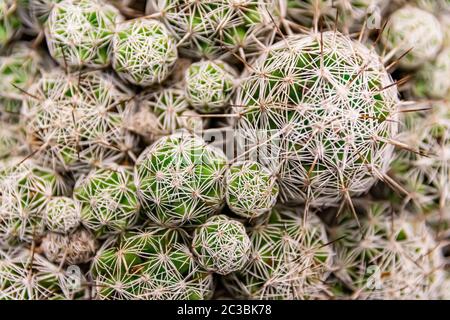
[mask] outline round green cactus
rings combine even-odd
[[[444,39],[444,33],[438,20],[433,14],[415,7],[410,6],[406,6],[393,13],[388,22],[382,36],[382,40],[388,49],[392,50],[393,54],[396,58],[401,58],[399,66],[406,69],[417,68],[425,62],[435,58],[442,46]],[[406,55],[403,54],[410,50]]]
[[[54,197],[47,203],[45,211],[45,221],[47,229],[53,232],[65,234],[69,233],[75,229],[80,224],[81,216],[80,211],[81,211],[79,203],[71,198],[65,197]]]
[[[67,265],[75,265],[87,263],[91,261],[95,254],[98,246],[96,239],[91,233],[83,229],[79,229],[72,233],[67,235],[56,233],[47,233],[41,242],[40,248],[47,259],[55,263]]]
[[[226,200],[228,205],[233,212],[243,217],[252,219],[270,211],[276,202],[279,190],[278,185],[275,178],[268,169],[253,161],[243,161],[241,162],[233,163],[228,170],[225,177],[226,185]]]
[[[96,298],[101,299],[184,299],[196,300],[211,298],[213,287],[212,276],[199,267],[188,248],[183,242],[182,236],[178,231],[156,227],[152,227],[141,231],[130,232],[114,243],[108,243],[99,250],[92,264],[91,272],[94,282]]]
[[[0,199],[0,243],[8,243],[15,244],[19,242],[30,242],[44,233],[45,226],[44,221],[44,213],[47,205],[52,198],[56,195],[67,194],[68,188],[62,176],[46,168],[37,165],[32,162],[28,161],[20,164],[12,163],[0,173],[0,189],[2,192]]]
[[[170,29],[176,36],[182,52],[188,55],[198,57],[216,58],[222,56],[229,56],[233,54],[252,56],[261,49],[260,44],[272,39],[275,28],[272,21],[276,19],[275,10],[275,0],[248,0],[244,1],[214,0],[195,1],[181,0],[158,0],[147,2],[147,13],[156,14]]]
[[[310,214],[306,221],[302,212],[296,212],[286,209],[274,209],[270,215],[251,228],[249,232],[252,247],[249,260],[242,270],[232,273],[224,278],[224,284],[228,290],[234,297],[248,299],[269,299],[273,300],[290,299],[322,299],[326,297],[326,287],[324,283],[330,273],[333,254],[330,246],[325,245],[328,243],[324,226],[316,216]]]
[[[110,62],[112,47],[112,40],[115,29],[115,24],[122,21],[119,11],[114,7],[106,3],[102,0],[63,0],[62,2],[55,4],[46,23],[45,31],[47,43],[50,53],[54,59],[58,61],[61,66],[76,67],[86,66],[89,67],[100,67],[107,66]]]
[[[2,49],[20,32],[21,24],[20,20],[17,15],[16,9],[16,5],[15,0],[0,0],[0,49]]]
[[[200,137],[184,132],[179,132],[158,140],[141,154],[136,163],[135,170],[135,181],[139,198],[142,203],[147,214],[155,222],[166,225],[198,224],[204,222],[208,216],[219,210],[224,202],[224,190],[223,177],[225,173],[227,159],[222,151],[209,145]]]
[[[251,243],[249,238],[246,233],[244,225],[238,221],[231,219],[224,215],[217,215],[211,217],[203,224],[195,230],[192,246],[194,252],[199,262],[205,269],[225,276],[231,272],[241,270],[248,260],[251,247]]]
[[[306,36],[298,35],[279,42],[266,50],[253,66],[252,71],[244,77],[238,91],[234,112],[237,116],[235,124],[237,142],[240,149],[238,160],[254,159],[277,174],[281,201],[305,202],[313,206],[329,205],[368,191],[378,177],[385,173],[392,157],[393,147],[388,142],[397,132],[398,91],[377,54],[363,45],[337,32],[330,31]]]
[[[81,220],[82,224],[93,231],[97,237],[104,237],[114,233],[122,232],[133,225],[138,217],[140,206],[136,194],[137,191],[133,181],[133,175],[130,169],[122,167],[92,170],[87,176],[81,176],[76,183],[74,190],[74,198],[80,202],[82,207],[81,212]]]
[[[231,97],[234,90],[234,78],[236,74],[232,68],[227,64],[219,60],[215,60],[213,61],[203,61],[194,63],[186,70],[185,79],[186,86],[185,84],[186,97],[189,103],[197,110],[202,113],[217,113],[224,109],[227,105]]]
[[[113,67],[120,77],[136,85],[145,86],[163,82],[169,75],[178,57],[176,44],[175,40],[166,28],[162,23],[152,19],[141,18],[134,20],[128,21],[119,25],[115,34],[113,41]]]
[[[434,299],[440,295],[440,284],[444,273],[440,268],[443,262],[443,258],[438,245],[434,240],[425,222],[403,212],[394,212],[388,203],[369,203],[363,210],[357,221],[351,212],[342,213],[339,217],[338,225],[331,231],[333,239],[337,239],[334,243],[336,254],[334,270],[337,277],[352,291],[351,298],[356,299]]]

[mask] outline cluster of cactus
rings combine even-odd
[[[0,299],[270,299],[449,299],[448,246],[450,235],[450,81],[450,6],[448,0],[334,0],[125,0],[0,0]]]

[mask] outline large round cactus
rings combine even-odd
[[[106,3],[102,0],[65,0],[54,5],[46,24],[46,38],[50,53],[54,59],[59,62],[61,66],[76,67],[88,66],[89,67],[100,67],[108,65],[110,61],[112,45],[112,40],[115,29],[115,24],[121,21],[121,17],[119,11],[114,7]]]
[[[378,55],[361,44],[333,31],[305,36],[296,36],[280,42],[264,52],[244,79],[238,93],[235,112],[238,117],[236,122],[237,140],[241,148],[239,158],[255,159],[278,175],[281,200],[304,201],[312,205],[325,205],[334,203],[343,198],[349,200],[350,195],[365,193],[376,180],[375,176],[381,176],[386,170],[391,158],[392,150],[389,141],[397,131],[396,120],[397,116],[398,92]]]
[[[231,272],[241,270],[248,260],[251,246],[251,242],[246,233],[245,227],[238,221],[231,219],[224,215],[217,215],[211,217],[202,225],[195,230],[192,246],[200,264],[207,270],[223,275],[229,274]]]
[[[136,85],[145,86],[163,82],[168,76],[172,70],[178,56],[175,40],[163,24],[156,20],[143,18],[121,23],[118,27],[113,40],[113,67],[120,77]]]
[[[220,209],[224,202],[224,192],[223,177],[225,172],[227,159],[222,151],[206,144],[204,140],[197,136],[184,132],[179,132],[172,135],[161,138],[143,152],[137,160],[135,168],[135,179],[138,195],[146,212],[152,220],[158,223],[168,225],[197,224],[205,221],[207,217]]]

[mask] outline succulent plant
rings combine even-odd
[[[194,300],[211,298],[213,287],[212,276],[199,267],[188,248],[183,242],[182,237],[177,230],[164,229],[157,227],[151,227],[144,230],[131,232],[115,242],[104,245],[97,254],[92,264],[91,273],[94,280],[95,296],[100,299],[190,299]]]
[[[44,213],[47,205],[53,196],[65,194],[69,191],[63,177],[49,169],[39,166],[30,161],[21,163],[12,163],[0,172],[0,190],[2,190],[0,198],[0,243],[13,244],[20,242],[30,242],[43,234],[45,226],[44,221]]]
[[[51,300],[74,299],[80,299],[85,297],[87,292],[85,287],[83,287],[84,278],[81,273],[71,272],[70,270],[64,269],[51,263],[46,259],[37,253],[29,250],[18,247],[5,251],[0,249],[0,300]]]
[[[431,299],[439,297],[441,278],[444,274],[440,268],[443,262],[443,258],[438,245],[434,240],[424,221],[408,215],[404,212],[394,212],[388,203],[368,203],[356,221],[351,212],[342,213],[339,217],[339,225],[332,229],[332,239],[340,239],[333,243],[336,252],[335,267],[337,277],[353,291],[350,298],[357,299]]]
[[[204,222],[208,216],[219,210],[224,202],[224,192],[223,177],[225,173],[227,159],[222,151],[209,145],[201,138],[186,132],[179,132],[159,139],[139,156],[135,168],[135,181],[138,196],[143,206],[145,211],[152,220],[160,224],[167,225],[198,224]]]
[[[217,113],[224,109],[227,105],[231,97],[234,90],[234,78],[236,74],[232,68],[226,63],[219,60],[212,61],[201,61],[193,64],[186,70],[185,79],[186,86],[185,88],[187,101],[198,111],[202,113]]]
[[[392,147],[389,142],[397,132],[397,118],[398,92],[391,77],[386,71],[378,55],[360,43],[336,32],[326,32],[319,34],[292,37],[278,43],[266,50],[253,66],[253,71],[246,75],[239,89],[234,110],[237,116],[235,124],[237,141],[240,148],[238,159],[255,159],[277,175],[280,188],[281,201],[303,201],[312,206],[330,205],[342,199],[349,200],[351,196],[366,192],[387,169],[392,156]]]
[[[233,164],[229,167],[225,177],[226,189],[226,200],[229,207],[236,214],[245,218],[253,219],[260,216],[265,213],[269,212],[276,203],[279,189],[276,179],[267,168],[254,161],[241,161]]]
[[[248,260],[251,247],[251,243],[244,226],[241,222],[229,218],[225,215],[216,215],[211,217],[203,224],[196,229],[192,243],[193,250],[201,266],[207,270],[213,272],[223,275],[227,275],[231,272],[241,270]]]
[[[176,44],[175,40],[163,24],[156,20],[144,18],[140,18],[119,24],[113,40],[113,67],[120,77],[134,84],[142,86],[149,86],[154,84],[163,82],[169,75],[178,57]]]
[[[122,22],[122,17],[117,9],[101,0],[64,0],[59,3],[55,4],[52,9],[47,21],[45,30],[47,43],[51,56],[58,61],[61,66],[66,66],[74,68],[79,68],[84,66],[91,67],[103,67],[108,65],[110,61],[112,46],[112,40],[116,23]]]
[[[82,224],[93,231],[97,237],[104,237],[114,233],[118,233],[122,232],[133,225],[138,217],[140,206],[136,194],[137,190],[134,184],[132,171],[129,168],[121,167],[111,168],[98,169],[91,171],[88,175],[80,177],[77,182],[74,189],[74,198],[81,203],[81,220]]]
[[[272,39],[275,28],[272,21],[276,19],[275,10],[275,1],[269,0],[248,0],[244,1],[210,0],[195,2],[184,0],[157,0],[147,2],[147,12],[161,19],[172,32],[176,35],[181,51],[189,56],[213,58],[224,56],[239,55],[245,59],[246,56],[250,57],[260,50],[260,44]]]
[[[66,234],[53,233],[51,232],[46,234],[41,243],[40,248],[47,259],[52,262],[65,265],[76,265],[90,262],[95,255],[98,245],[95,237],[91,233],[84,229],[78,229],[72,233]]]
[[[16,9],[16,5],[15,0],[0,0],[0,50],[4,48],[13,38],[17,36],[21,28],[21,24],[20,20],[17,15]]]
[[[68,234],[76,228],[77,228],[80,223],[81,217],[81,211],[80,204],[76,201],[71,198],[67,197],[55,197],[47,202],[44,216],[47,229],[53,232],[64,234]]]
[[[382,39],[387,48],[391,50],[391,55],[398,59],[401,58],[399,66],[406,69],[416,68],[425,62],[434,59],[443,45],[444,37],[444,33],[438,19],[432,14],[424,10],[411,6],[405,6],[392,14],[382,35]]]
[[[269,299],[273,300],[288,299],[318,299],[326,297],[324,282],[329,275],[333,254],[328,243],[324,226],[315,215],[308,216],[307,221],[302,212],[286,209],[273,209],[269,217],[265,217],[262,221],[249,229],[249,235],[252,246],[249,260],[242,270],[232,273],[224,278],[225,287],[237,298],[252,299]]]
[[[136,143],[124,127],[124,121],[127,108],[131,107],[129,103],[129,94],[121,88],[114,78],[106,74],[96,71],[67,75],[60,71],[54,71],[44,75],[30,90],[32,96],[25,101],[24,116],[27,120],[26,126],[28,142],[32,151],[41,162],[53,168],[65,170],[84,169],[94,168],[117,161],[132,153]]]

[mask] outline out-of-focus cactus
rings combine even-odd
[[[0,0],[0,50],[4,48],[13,38],[17,36],[21,28],[21,24],[20,20],[17,15],[16,9],[17,9],[15,0]]]

